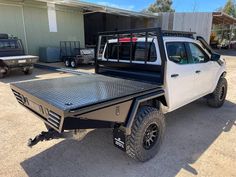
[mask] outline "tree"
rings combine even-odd
[[[149,4],[151,5],[144,11],[152,13],[165,12],[174,12],[174,9],[172,9],[172,4],[173,4],[172,0],[156,0],[153,4]]]
[[[236,8],[235,1],[233,0],[227,0],[226,4],[225,5],[222,9],[222,11],[231,16],[236,17]]]

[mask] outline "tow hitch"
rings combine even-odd
[[[62,133],[58,133],[58,132],[52,129],[49,129],[47,132],[43,131],[38,135],[34,137],[36,138],[31,139],[31,137],[28,141],[28,144],[26,144],[30,147],[34,146],[35,145],[39,142],[42,141],[46,141],[54,139],[58,139],[63,137],[63,134]]]

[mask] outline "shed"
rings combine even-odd
[[[156,16],[148,14],[110,7],[74,0],[0,0],[0,33],[5,33],[14,35],[22,39],[26,53],[38,55],[40,47],[59,47],[60,41],[80,41],[81,46],[83,47],[87,44],[94,45],[96,44],[96,34],[101,31],[125,29],[129,28],[148,27],[156,24]]]

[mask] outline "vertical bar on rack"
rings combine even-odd
[[[130,63],[132,63],[133,47],[133,34],[131,31],[130,36]]]
[[[64,45],[66,53],[66,57],[68,57],[67,44],[66,40],[65,42],[64,40]]]
[[[117,41],[117,45],[118,43],[117,50],[117,57],[119,63],[120,55],[119,57],[120,52],[119,54],[120,50],[119,52],[120,46],[120,37],[118,33],[117,38],[118,36]]]
[[[108,59],[109,55],[109,43],[108,36],[106,36],[105,41],[106,39],[106,43],[107,47],[106,45],[107,50],[105,51],[106,53],[105,52],[107,61],[110,59]],[[105,47],[105,46],[104,45],[104,47]]]
[[[101,44],[102,40],[102,35],[99,35],[98,40],[97,49],[95,46],[95,73],[98,73],[99,71],[99,67],[98,60],[99,58],[97,57],[100,57]]]
[[[147,48],[148,44],[147,46],[148,36],[148,32],[145,32],[145,65],[147,62],[148,50]]]
[[[75,50],[74,48],[74,54],[77,55],[77,50],[76,52],[77,48],[76,50],[77,46],[76,41],[74,41],[74,46]]]
[[[163,85],[164,81],[165,67],[165,66],[167,58],[166,59],[166,54],[164,45],[163,36],[161,28],[157,28],[156,32],[158,45],[159,47],[160,54],[161,60],[161,80],[160,80]]]
[[[62,51],[61,40],[60,43],[60,61],[62,58]]]
[[[70,56],[72,56],[72,44],[71,46],[72,42],[70,41],[69,40],[70,52]]]

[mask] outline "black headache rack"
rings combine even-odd
[[[194,32],[171,31],[161,30],[161,28],[147,28],[145,29],[125,30],[121,31],[101,32],[98,35],[98,42],[97,55],[95,65],[95,69],[96,73],[102,73],[104,69],[112,69],[112,73],[116,72],[119,73],[125,73],[126,77],[128,73],[130,75],[133,74],[126,71],[132,72],[133,70],[137,75],[139,70],[147,73],[146,79],[150,78],[149,72],[155,75],[159,74],[158,82],[163,84],[164,78],[164,71],[166,59],[166,55],[163,40],[163,36],[183,37],[194,38]],[[133,48],[134,39],[139,37],[145,38],[145,58],[144,63],[140,64],[134,63]],[[149,54],[150,50],[148,42],[150,38],[156,38],[157,40],[160,53],[161,61],[161,65],[157,65],[149,63],[148,62],[150,56]],[[117,62],[113,62],[109,59],[108,55],[109,51],[105,52],[106,61],[102,60],[101,59],[104,51],[103,51],[106,44],[110,39],[117,40],[118,45],[117,50]],[[124,60],[120,56],[120,43],[122,43],[122,40],[126,40],[130,42],[130,51],[129,62],[123,62]],[[155,78],[151,79],[155,81]],[[139,77],[141,76],[136,76]]]

